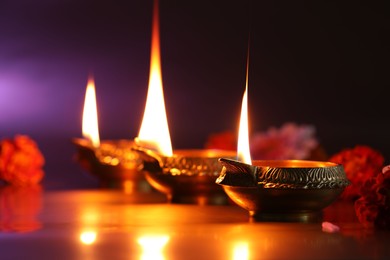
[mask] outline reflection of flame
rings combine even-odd
[[[238,155],[238,159],[245,163],[250,164],[251,164],[250,146],[249,143],[249,132],[248,127],[249,123],[248,118],[248,99],[247,95],[248,89],[248,76],[249,58],[249,54],[247,59],[246,80],[246,86],[245,91],[243,97],[241,111],[238,139],[238,146],[237,151]]]
[[[82,130],[83,137],[91,141],[93,146],[97,147],[100,145],[98,125],[97,110],[96,98],[95,87],[94,81],[91,75],[88,80],[88,85],[87,83],[83,113]]]
[[[155,0],[154,4],[152,33],[151,52],[150,69],[149,82],[146,105],[143,118],[138,137],[138,141],[145,142],[150,145],[160,153],[166,156],[172,156],[172,148],[169,130],[165,108],[161,71],[159,27],[158,0]]]
[[[79,239],[82,244],[88,245],[93,244],[96,240],[97,236],[97,232],[92,228],[90,227],[96,226],[100,221],[101,223],[101,215],[97,209],[91,206],[92,207],[84,207],[82,213],[81,211],[80,218],[81,222],[83,225],[83,231],[79,234]]]
[[[245,260],[249,259],[249,247],[247,242],[238,242],[240,243],[236,243],[233,247],[233,255],[232,259],[235,260]]]
[[[83,212],[81,218],[82,218],[82,222],[86,225],[91,224],[97,224],[100,220],[100,215],[97,209],[93,208],[86,208],[82,210],[84,211]]]
[[[81,243],[88,245],[92,244],[96,241],[97,233],[95,231],[89,230],[88,231],[84,231],[81,233],[79,238],[80,238]]]
[[[143,251],[141,257],[142,260],[161,260],[165,259],[165,258],[162,252],[163,249],[169,240],[169,236],[167,235],[151,235],[147,236],[144,236],[140,237],[137,241],[141,246]]]

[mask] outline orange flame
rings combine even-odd
[[[145,143],[163,155],[168,156],[173,156],[171,141],[167,119],[165,107],[161,71],[160,48],[159,23],[158,0],[155,0],[154,5],[153,16],[152,31],[151,52],[150,69],[149,82],[146,105],[140,130],[137,138],[141,143]]]
[[[251,164],[252,162],[250,153],[249,136],[249,132],[248,127],[249,123],[248,116],[248,99],[247,95],[248,89],[248,82],[249,60],[249,50],[248,53],[247,61],[246,76],[246,86],[242,101],[240,120],[239,126],[238,141],[238,147],[237,149],[238,159],[244,162],[244,163]]]
[[[86,89],[85,99],[83,112],[82,127],[82,131],[83,137],[91,141],[92,145],[95,147],[99,147],[100,143],[99,135],[98,122],[97,109],[96,96],[94,80],[92,76],[89,77]]]

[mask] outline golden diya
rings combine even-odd
[[[98,118],[95,86],[93,77],[90,74],[86,89],[82,123],[82,130],[83,138],[74,138],[72,141],[77,149],[76,159],[85,170],[99,179],[100,186],[106,188],[123,188],[125,192],[130,193],[137,191],[149,191],[151,188],[140,171],[142,165],[142,161],[138,153],[133,151],[134,141],[125,139],[117,140],[100,140],[98,124]]]
[[[216,182],[223,187],[225,191],[231,200],[241,207],[249,211],[251,220],[268,221],[293,221],[304,222],[319,221],[321,218],[321,211],[335,201],[349,183],[342,165],[329,162],[302,160],[254,160],[251,165],[238,161],[221,158],[220,162],[224,167],[219,176]]]
[[[336,200],[349,183],[342,165],[329,162],[302,160],[252,160],[250,153],[248,129],[247,92],[247,85],[243,98],[240,122],[238,144],[238,161],[227,158],[220,158],[220,162],[223,168],[216,181],[224,190],[232,201],[244,209],[248,210],[251,221],[288,221],[305,222],[320,221],[322,210]]]
[[[236,154],[234,151],[193,149],[183,150],[173,150],[169,130],[165,107],[162,82],[160,54],[160,42],[158,16],[158,8],[157,1],[155,1],[153,16],[150,70],[148,91],[143,118],[138,137],[135,140],[138,147],[133,148],[141,157],[143,161],[142,168],[145,174],[145,177],[152,187],[165,194],[167,198],[168,202],[177,203],[206,204],[224,204],[228,202],[228,199],[221,186],[214,184],[222,167],[217,160],[222,157],[235,158]]]

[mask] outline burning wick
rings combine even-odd
[[[138,137],[136,137],[135,136],[134,141],[136,145],[145,149],[154,151],[155,152],[159,153],[159,150],[155,147],[157,147],[156,142],[149,140],[142,140]]]

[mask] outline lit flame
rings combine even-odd
[[[92,76],[90,76],[87,84],[85,98],[83,113],[82,126],[82,131],[83,137],[91,141],[91,142],[94,147],[98,147],[100,144],[98,124],[97,109],[96,97],[94,80]]]
[[[165,107],[161,72],[160,49],[159,22],[158,5],[158,0],[154,1],[152,32],[151,53],[150,68],[149,83],[146,104],[142,122],[138,136],[138,140],[147,144],[161,154],[167,156],[173,156],[171,141],[167,119]]]
[[[169,240],[169,236],[167,235],[151,235],[147,236],[144,236],[139,238],[137,241],[141,246],[142,248],[142,252],[141,259],[144,260],[154,260],[165,259],[165,258],[162,251],[165,246],[168,242]]]
[[[248,89],[248,76],[249,58],[249,54],[247,59],[246,80],[246,86],[242,101],[240,120],[239,126],[238,141],[238,146],[237,151],[238,159],[243,162],[248,164],[252,164],[250,152],[249,137],[249,132],[248,127],[249,123],[248,118],[248,99],[247,95]]]

